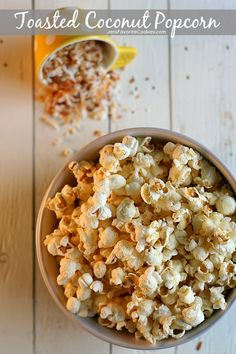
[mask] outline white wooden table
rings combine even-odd
[[[0,236],[0,354],[53,354],[123,354],[131,351],[107,344],[93,337],[71,322],[64,316],[52,301],[43,283],[35,257],[34,240],[35,220],[40,202],[49,182],[59,167],[66,162],[59,154],[61,146],[51,147],[51,140],[58,135],[39,120],[43,108],[33,102],[34,86],[32,48],[32,37],[4,37],[0,43],[0,98],[1,102],[0,157],[0,198],[1,203],[0,218],[1,229]],[[134,74],[142,98],[135,103],[135,114],[128,112],[123,120],[98,122],[85,120],[82,124],[80,133],[73,138],[72,145],[79,148],[94,138],[93,131],[97,129],[107,132],[127,127],[140,126],[152,126],[170,128],[184,133],[203,143],[217,154],[235,174],[236,172],[236,143],[235,139],[236,127],[236,37],[178,36],[173,41],[164,36],[132,36],[115,39],[137,46],[139,53],[137,59],[129,66],[123,76],[123,103],[129,105],[131,98],[128,94],[127,80]],[[16,0],[9,2],[0,0],[0,8],[52,8],[75,5],[86,8],[193,8],[236,8],[235,0],[190,0],[162,0],[158,1],[134,0],[82,0],[78,1]],[[180,347],[159,351],[160,354],[188,354],[197,352],[207,354],[234,354],[236,350],[236,303],[219,323],[198,339]],[[199,352],[195,347],[202,343]],[[151,77],[148,83],[144,77]],[[151,89],[152,83],[157,89]]]

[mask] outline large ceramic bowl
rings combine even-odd
[[[36,234],[36,241],[37,255],[40,268],[45,283],[52,297],[61,310],[72,320],[78,322],[78,330],[80,325],[89,332],[97,337],[110,343],[132,349],[141,349],[145,350],[152,349],[161,349],[176,346],[186,342],[201,334],[219,319],[227,310],[231,305],[236,296],[236,289],[229,291],[227,295],[227,309],[223,311],[219,310],[215,311],[211,317],[207,319],[197,327],[188,332],[180,339],[164,339],[153,346],[144,340],[136,340],[133,335],[123,331],[119,332],[114,329],[109,329],[98,324],[95,318],[82,318],[74,315],[65,309],[66,300],[62,287],[58,286],[56,280],[58,273],[58,266],[54,257],[49,254],[43,243],[45,236],[53,231],[57,226],[57,220],[52,212],[44,208],[45,202],[48,198],[53,196],[67,183],[75,183],[72,174],[68,172],[67,164],[56,175],[45,194],[38,215]],[[97,159],[99,150],[106,144],[112,144],[121,140],[126,135],[130,135],[138,137],[151,136],[157,142],[165,142],[170,141],[183,144],[193,148],[198,151],[220,171],[236,194],[236,181],[221,161],[217,158],[207,149],[197,142],[185,136],[172,131],[154,128],[132,128],[115,132],[101,137],[93,141],[80,150],[73,156],[71,160],[82,160]]]

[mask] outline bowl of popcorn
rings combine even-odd
[[[192,139],[171,131],[154,128],[134,128],[115,132],[99,138],[92,142],[76,153],[70,163],[56,175],[45,194],[38,216],[36,238],[37,253],[40,269],[48,290],[57,304],[66,315],[94,335],[110,343],[133,349],[155,349],[176,346],[196,337],[219,319],[232,304],[236,293],[236,223],[235,180],[225,166],[207,149]]]

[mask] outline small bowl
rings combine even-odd
[[[95,318],[82,318],[74,315],[66,310],[66,298],[63,292],[63,288],[57,285],[56,279],[58,274],[58,266],[54,257],[49,254],[43,243],[46,235],[50,233],[56,228],[58,223],[53,213],[44,208],[46,200],[50,197],[54,196],[66,183],[75,183],[73,176],[68,170],[67,164],[56,175],[45,194],[38,215],[36,233],[36,246],[39,265],[44,281],[52,297],[61,310],[72,320],[77,322],[86,330],[97,337],[110,343],[116,345],[131,349],[138,349],[145,350],[170,348],[188,342],[201,334],[217,321],[227,310],[231,305],[236,297],[236,288],[227,292],[227,309],[223,311],[219,310],[215,311],[212,316],[208,318],[198,326],[189,331],[180,339],[175,339],[171,338],[160,341],[153,345],[142,339],[136,340],[132,334],[124,331],[119,332],[114,329],[109,329],[98,324]],[[71,160],[86,160],[98,158],[99,151],[105,144],[112,144],[121,140],[126,135],[131,135],[137,137],[151,136],[154,141],[162,143],[169,141],[182,144],[193,148],[201,154],[219,170],[236,194],[236,181],[229,171],[219,159],[206,148],[192,139],[181,134],[167,130],[155,128],[131,128],[129,129],[121,130],[101,137],[93,141],[81,149],[73,156]]]
[[[72,44],[79,43],[83,41],[98,41],[102,44],[104,52],[104,56],[102,64],[106,71],[124,67],[136,57],[137,51],[135,47],[121,46],[117,45],[115,41],[108,35],[96,34],[92,34],[82,26],[79,30],[68,35],[36,35],[35,38],[34,48],[35,52],[35,63],[37,76],[40,82],[47,86],[48,84],[43,75],[43,70],[44,66],[51,58],[54,55],[60,50]],[[71,20],[77,11],[79,21],[80,19],[80,9],[75,7],[66,7],[56,10],[66,19]],[[49,18],[55,14],[55,10],[51,13],[49,13]]]

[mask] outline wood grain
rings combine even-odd
[[[0,235],[0,292],[1,296],[0,307],[1,318],[0,325],[0,352],[8,354],[18,352],[20,347],[25,354],[32,354],[33,332],[32,294],[32,63],[31,59],[32,47],[32,38],[20,37],[17,42],[13,37],[0,37],[0,79],[1,115],[0,144],[0,178],[1,182],[0,195],[1,208],[0,217],[1,230]],[[11,8],[12,5],[0,1],[0,9]],[[31,6],[30,1],[22,1],[22,8]]]
[[[236,66],[235,59],[236,47],[235,36],[176,36],[171,42],[170,48],[172,81],[171,80],[172,114],[172,128],[194,138],[212,150],[230,169],[235,174],[236,172],[236,146],[235,142],[236,106],[235,100],[236,82]],[[236,305],[234,305],[224,317],[211,329],[203,336],[177,348],[177,354],[199,353],[210,354],[232,354],[236,345],[235,335],[236,325],[234,320],[236,313]],[[183,1],[171,0],[171,8],[200,8],[235,8],[235,1],[213,1]],[[200,350],[196,351],[197,343],[202,343]],[[224,340],[227,332],[228,340]]]
[[[121,104],[126,110],[122,113],[123,119],[111,121],[111,131],[132,127],[149,126],[165,128],[169,128],[169,93],[168,38],[164,36],[128,35],[124,36],[114,36],[114,38],[119,44],[124,45],[124,44],[136,47],[138,51],[138,55],[131,64],[130,63],[121,75],[122,80],[121,93]],[[156,1],[142,1],[138,2],[134,0],[110,0],[111,9],[141,9],[145,8],[150,9],[157,7]],[[158,2],[158,7],[163,9],[167,7],[167,1],[163,0]],[[135,80],[131,85],[129,82],[133,77]],[[135,100],[136,95],[141,96]]]
[[[52,300],[42,280],[41,275],[37,265],[36,280],[36,353],[41,354],[49,354],[53,353],[62,354],[84,354],[99,353],[108,354],[110,345],[97,339],[83,330],[80,326],[70,321],[57,307]],[[106,133],[108,130],[108,120],[100,122],[85,120],[81,122],[79,133],[70,138],[70,141],[54,146],[52,145],[52,141],[62,135],[62,132],[54,130],[43,123],[40,119],[43,112],[42,105],[37,103],[35,114],[36,129],[35,136],[35,173],[36,179],[35,183],[36,203],[36,214],[43,196],[49,183],[56,173],[59,168],[66,164],[67,159],[61,156],[63,149],[68,146],[78,149],[95,138],[93,135],[94,130],[101,130]],[[107,8],[107,0],[97,1],[94,5],[94,1],[70,1],[68,4],[63,1],[58,1],[36,0],[35,3],[36,8],[59,8],[65,6],[79,6],[82,8],[99,8],[97,7]]]

